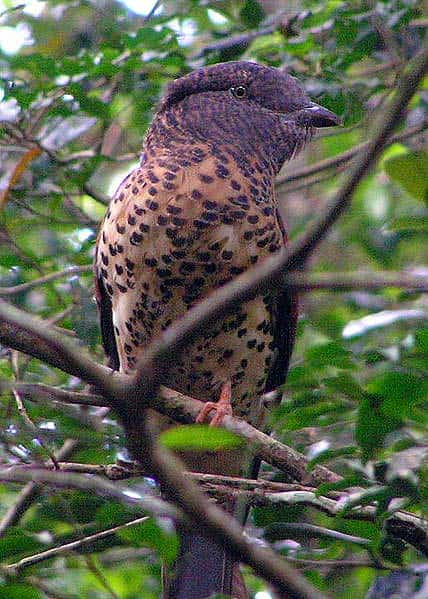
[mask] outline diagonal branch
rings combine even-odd
[[[150,516],[144,516],[125,523],[84,537],[59,546],[48,549],[42,552],[25,557],[14,563],[3,566],[3,572],[8,573],[8,571],[16,573],[22,569],[47,560],[53,558],[76,551],[91,545],[96,542],[113,536],[118,532],[131,527],[142,523],[148,520]]]
[[[32,482],[39,485],[47,484],[55,487],[62,488],[78,489],[83,491],[90,492],[106,497],[114,499],[120,502],[143,510],[153,515],[172,518],[176,521],[180,522],[184,521],[182,512],[172,505],[154,496],[138,496],[126,492],[126,488],[122,489],[116,485],[100,477],[94,475],[90,477],[80,474],[68,472],[54,471],[50,471],[46,469],[37,469],[27,470],[12,466],[12,467],[0,469],[0,481],[6,482],[21,483]]]
[[[17,285],[9,287],[0,287],[0,296],[9,296],[21,293],[33,288],[63,277],[69,277],[73,275],[92,271],[92,265],[85,265],[83,266],[74,266],[64,270],[51,273],[40,278]]]
[[[356,159],[349,175],[334,197],[329,208],[289,249],[285,248],[274,257],[267,259],[257,267],[240,275],[230,283],[218,289],[206,299],[197,305],[182,318],[171,325],[156,342],[152,343],[144,357],[137,365],[135,377],[135,386],[128,390],[133,393],[143,380],[146,393],[158,385],[170,361],[218,319],[255,295],[265,293],[284,284],[285,276],[288,272],[304,265],[307,260],[349,205],[352,196],[364,176],[369,170],[385,146],[393,130],[397,126],[408,103],[417,89],[420,82],[428,68],[428,50],[422,50],[412,61],[407,72],[401,79],[394,97],[385,111],[373,137]]]

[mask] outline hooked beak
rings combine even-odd
[[[318,128],[325,127],[337,126],[342,124],[342,120],[335,114],[331,111],[311,101],[310,105],[301,110],[301,114],[304,115],[311,125]]]

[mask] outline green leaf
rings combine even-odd
[[[392,231],[404,233],[408,232],[415,233],[428,233],[428,217],[424,216],[406,216],[393,219],[388,226]]]
[[[171,428],[163,432],[160,436],[160,441],[165,447],[175,450],[198,450],[215,451],[221,449],[231,449],[242,445],[242,440],[236,435],[224,429],[202,425],[183,425]]]
[[[366,461],[373,458],[382,447],[386,435],[400,427],[402,423],[401,419],[395,415],[387,416],[381,411],[382,402],[381,398],[374,396],[367,396],[361,403],[358,414],[355,434],[357,443],[361,448],[363,452],[363,459]]]
[[[410,415],[414,406],[428,397],[428,382],[422,378],[409,373],[401,372],[388,372],[371,380],[367,387],[368,392],[380,396],[383,400],[380,409],[381,413],[388,418],[403,418]]]
[[[242,21],[246,26],[250,28],[254,28],[258,26],[263,19],[265,15],[263,8],[257,0],[246,0],[245,3],[240,12],[240,16]]]
[[[355,366],[351,358],[351,353],[338,343],[334,342],[329,342],[323,344],[314,346],[308,349],[305,354],[305,359],[309,366],[313,368],[322,369],[326,367],[331,367],[345,369],[353,369]]]
[[[358,455],[359,451],[356,446],[346,446],[346,447],[326,449],[318,454],[312,459],[308,463],[308,469],[311,470],[315,465],[325,463],[334,459],[341,457],[348,456],[346,457]]]
[[[386,161],[384,167],[389,177],[399,184],[411,195],[418,200],[428,203],[428,152],[424,151],[417,151],[419,152],[410,153],[393,157]]]
[[[120,538],[136,547],[150,547],[156,550],[161,558],[169,564],[173,562],[177,554],[178,548],[178,539],[175,533],[167,533],[162,527],[158,525],[154,519],[150,518],[144,522],[121,530],[117,534]]]
[[[0,599],[38,599],[42,597],[41,593],[33,587],[28,584],[16,582],[5,582],[4,584],[0,583]]]

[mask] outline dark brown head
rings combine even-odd
[[[277,69],[249,62],[238,61],[218,64],[199,69],[170,83],[159,106],[158,118],[166,124],[176,124],[180,128],[190,132],[197,138],[239,147],[245,152],[259,152],[272,163],[276,172],[285,160],[290,158],[302,147],[314,128],[338,125],[341,121],[334,113],[312,102],[297,79]]]
[[[340,119],[332,112],[312,102],[297,79],[278,69],[244,61],[236,61],[213,65],[199,69],[170,83],[167,88],[159,109],[164,110],[194,94],[210,94],[217,92],[215,96],[217,100],[221,99],[228,103],[237,102],[249,104],[256,111],[261,108],[279,114],[290,120],[302,120],[305,126],[324,127],[334,126],[340,124]]]

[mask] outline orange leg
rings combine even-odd
[[[229,415],[232,416],[231,394],[231,381],[227,381],[222,385],[220,395],[218,402],[206,402],[204,406],[201,410],[196,419],[196,423],[202,424],[207,422],[207,418],[210,412],[214,410],[216,412],[211,421],[209,426],[217,426],[221,424],[224,417]]]

